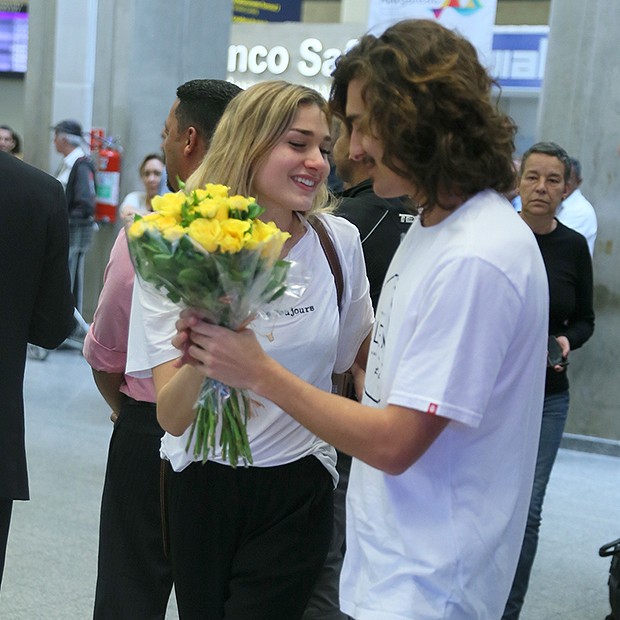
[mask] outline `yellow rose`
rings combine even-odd
[[[151,224],[155,223],[158,219],[162,217],[161,213],[155,212],[150,212],[143,216],[142,215],[142,220],[146,223],[151,223]]]
[[[246,246],[249,249],[254,249],[261,246],[263,257],[276,257],[280,254],[282,247],[286,240],[290,237],[289,233],[280,231],[273,222],[264,222],[258,219],[253,222],[251,236],[247,239]]]
[[[216,214],[214,216],[218,221],[222,222],[228,219],[230,214],[229,212],[229,208],[227,199],[221,197],[216,199],[215,200],[218,206]]]
[[[163,231],[167,229],[178,225],[178,221],[175,217],[168,215],[161,215],[155,220],[153,220],[153,224],[156,226],[159,231]]]
[[[161,196],[155,196],[152,200],[152,207],[154,212],[158,212],[167,215],[171,215],[179,219],[181,216],[181,209],[187,197],[183,192],[177,192],[175,193],[167,193]]]
[[[207,252],[215,252],[218,248],[219,243],[222,233],[220,223],[214,219],[198,219],[191,222],[187,231],[190,237],[203,247]]]
[[[127,231],[127,236],[131,239],[136,239],[141,238],[148,229],[149,228],[143,218],[133,222],[129,227]]]
[[[205,198],[196,208],[202,217],[209,218],[214,218],[222,221],[228,218],[228,207],[226,199],[222,198]]]
[[[228,199],[228,204],[230,209],[242,212],[247,212],[249,203],[255,200],[239,195],[235,195]]]
[[[289,233],[278,230],[264,243],[261,255],[266,258],[277,259],[282,251],[282,248],[287,239],[291,236]]]
[[[165,240],[171,243],[178,241],[181,237],[187,233],[187,229],[180,225],[177,224],[162,231],[162,234]]]
[[[228,196],[229,189],[226,185],[207,183],[205,187],[206,192],[213,198],[227,198]]]
[[[190,197],[192,198],[191,202],[194,204],[197,204],[211,197],[205,189],[199,189],[191,191]]]
[[[265,241],[270,236],[273,234],[271,228],[261,220],[257,219],[252,223],[251,234],[246,241],[246,245],[249,249],[253,249]]]
[[[201,217],[210,219],[214,217],[217,212],[217,205],[215,205],[213,199],[207,198],[202,200],[195,208]]]
[[[222,251],[229,253],[238,253],[245,245],[245,237],[250,231],[251,223],[248,221],[243,221],[235,219],[226,219],[221,224],[222,236],[220,240],[220,247]]]

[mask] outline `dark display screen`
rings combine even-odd
[[[9,75],[15,74],[22,75],[26,72],[27,66],[28,44],[28,13],[24,11],[4,11],[0,10],[0,74]]]

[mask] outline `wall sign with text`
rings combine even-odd
[[[227,64],[228,79],[245,88],[255,82],[272,79],[282,79],[311,86],[327,97],[331,81],[330,77],[337,57],[355,44],[364,27],[351,24],[300,24],[269,24],[257,29],[251,24],[233,24]],[[527,93],[538,92],[542,86],[546,57],[549,32],[548,26],[495,26],[493,36],[493,47],[489,60],[489,71],[503,89],[509,92],[521,91]]]
[[[285,0],[282,2],[273,2],[258,0],[233,0],[233,22],[277,22],[294,21],[299,22],[301,18],[301,0]]]

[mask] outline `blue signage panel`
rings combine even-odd
[[[493,38],[492,62],[490,71],[502,88],[525,88],[540,89],[543,81],[548,41],[548,27],[523,27],[523,30],[513,26],[504,28],[496,26]]]
[[[233,22],[279,22],[292,21],[299,22],[301,18],[301,0],[286,0],[282,2],[273,2],[257,0],[233,0]]]

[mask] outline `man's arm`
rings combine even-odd
[[[114,413],[118,414],[126,396],[119,391],[124,382],[124,370],[126,365],[129,316],[134,275],[124,232],[121,230],[111,251],[109,261],[105,271],[103,286],[93,320],[85,339],[83,353],[86,360],[91,365],[94,379],[99,391]]]
[[[75,179],[74,183],[72,204],[69,205],[70,211],[70,216],[91,217],[94,212],[96,192],[95,193],[94,174],[89,161],[83,160],[76,162]]]
[[[413,409],[392,405],[379,410],[326,392],[307,383],[277,363],[265,353],[250,329],[238,333],[189,318],[185,319],[192,330],[192,343],[188,344],[188,332],[181,329],[175,339],[175,346],[186,351],[194,360],[185,364],[179,371],[177,380],[183,372],[188,382],[199,386],[202,377],[209,376],[235,387],[246,388],[274,402],[305,427],[340,450],[390,474],[400,474],[420,458],[448,424],[449,420]],[[166,402],[158,401],[158,416],[179,416],[179,401],[184,398],[183,381],[171,381],[166,385]],[[247,360],[240,372],[239,360]],[[185,354],[184,361],[191,359]]]
[[[49,349],[57,347],[71,332],[74,326],[73,312],[74,302],[70,286],[70,278],[67,265],[68,247],[68,227],[65,194],[60,183],[50,179],[49,202],[51,206],[48,222],[48,232],[45,258],[38,292],[28,332],[28,342]]]
[[[95,383],[101,395],[112,410],[114,414],[118,415],[122,404],[127,397],[119,390],[124,381],[124,373],[111,373],[99,371],[93,368],[92,371]]]
[[[266,364],[260,366],[260,373],[255,376],[249,389],[274,402],[309,430],[343,452],[359,459],[376,468],[393,475],[401,474],[422,456],[447,425],[450,420],[411,409],[393,405],[380,409],[363,405],[354,401],[325,392],[305,382],[278,364],[269,357]]]

